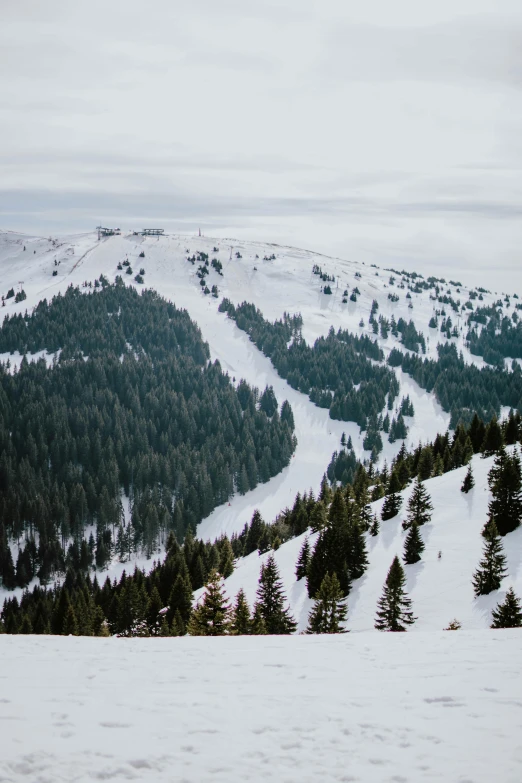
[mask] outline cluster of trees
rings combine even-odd
[[[479,331],[475,328],[469,330],[467,334],[468,347],[472,354],[483,356],[484,360],[494,366],[504,367],[504,361],[505,357],[522,358],[522,322],[514,310],[510,319],[506,316],[502,317],[494,307],[486,325]]]
[[[386,367],[375,363],[384,361],[384,354],[375,341],[366,335],[358,336],[341,329],[336,333],[332,328],[326,337],[318,338],[311,348],[301,336],[302,319],[300,315],[291,316],[284,314],[283,319],[272,323],[265,320],[261,312],[252,304],[244,303],[236,307],[227,298],[221,302],[219,309],[235,320],[238,327],[247,333],[254,344],[270,359],[281,377],[285,378],[292,387],[309,396],[310,400],[320,407],[328,408],[332,419],[357,422],[364,429],[370,416],[378,416],[385,406],[387,398],[390,411],[399,392],[399,385],[394,373]]]
[[[469,422],[476,412],[483,421],[488,421],[494,416],[499,416],[501,406],[522,410],[522,371],[519,365],[515,365],[512,372],[487,367],[480,369],[473,365],[466,364],[462,355],[457,353],[455,344],[437,345],[438,356],[436,360],[403,353],[397,349],[392,349],[388,361],[391,366],[402,366],[403,371],[409,374],[422,388],[434,393],[445,411],[452,412],[450,425],[453,429],[460,421]]]
[[[287,401],[280,410],[271,388],[261,394],[242,380],[236,389],[218,363],[208,362],[208,348],[188,314],[148,290],[141,295],[120,283],[100,286],[91,296],[72,288],[49,303],[41,302],[32,315],[8,317],[0,331],[1,350],[61,350],[59,358],[48,367],[44,359],[29,364],[24,356],[19,372],[11,373],[6,365],[0,365],[0,576],[5,587],[25,586],[36,574],[44,584],[69,568],[87,573],[92,567],[103,568],[112,555],[126,561],[133,552],[145,551],[148,556],[159,549],[172,529],[182,538],[189,525],[194,530],[198,522],[237,491],[244,493],[280,472],[288,464],[296,443],[292,411]],[[9,540],[19,542],[18,563],[13,564]],[[124,514],[123,495],[128,499],[130,513]],[[85,537],[86,526],[92,526],[90,538]]]

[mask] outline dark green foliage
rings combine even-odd
[[[467,494],[474,486],[475,482],[472,470],[471,464],[469,464],[463,483],[461,487],[461,491]]]
[[[491,456],[497,452],[503,446],[503,439],[501,427],[498,423],[496,416],[494,416],[488,424],[487,424],[481,449],[484,457]]]
[[[252,619],[249,607],[243,590],[241,588],[237,594],[235,603],[232,610],[230,628],[230,633],[234,635],[246,635],[252,633]]]
[[[416,619],[411,610],[411,602],[404,589],[406,579],[403,568],[397,556],[395,556],[387,576],[382,595],[378,602],[375,624],[376,630],[397,632],[406,631],[406,626],[413,624]]]
[[[243,303],[236,308],[227,298],[220,303],[219,311],[227,313],[263,353],[269,357],[279,374],[294,388],[308,395],[316,405],[330,409],[330,418],[356,422],[364,428],[369,416],[378,416],[384,405],[387,392],[394,399],[398,393],[398,385],[395,375],[385,367],[371,363],[370,359],[380,362],[384,360],[384,354],[377,344],[366,335],[357,336],[340,329],[336,334],[332,328],[327,336],[319,338],[311,348],[301,337],[302,319],[300,315],[289,316],[286,312],[282,319],[272,324],[264,319],[262,314],[253,304]]]
[[[413,564],[420,561],[422,552],[423,552],[425,547],[420,534],[418,525],[414,523],[411,525],[405,540],[403,559],[406,564]]]
[[[401,488],[397,473],[394,469],[391,474],[384,503],[383,504],[381,512],[381,519],[385,521],[394,517],[397,515],[402,505],[402,500],[399,494]]]
[[[475,596],[486,595],[495,590],[500,588],[502,580],[507,573],[505,566],[506,562],[500,537],[494,521],[490,521],[487,525],[484,534],[485,541],[483,558],[480,562],[479,566],[473,577],[473,584]]]
[[[510,456],[502,445],[495,459],[494,464],[488,475],[488,483],[492,494],[492,498],[489,504],[489,519],[494,521],[501,537],[515,530],[522,521],[522,472],[520,460],[517,449]]]
[[[257,598],[256,608],[263,620],[268,635],[283,635],[295,633],[297,625],[290,613],[290,609],[284,607],[286,597],[284,593],[277,566],[274,558],[271,554],[261,568]]]
[[[303,543],[296,565],[295,574],[298,581],[303,578],[307,576],[311,556],[310,551],[310,546],[308,537],[306,537]]]
[[[509,588],[503,603],[499,603],[496,608],[492,612],[492,617],[493,621],[490,627],[495,629],[502,628],[515,628],[522,627],[522,610],[520,600],[513,591],[513,588]]]
[[[327,573],[336,573],[343,595],[347,595],[350,590],[352,581],[361,577],[366,569],[368,564],[365,540],[360,517],[360,509],[352,499],[345,500],[342,490],[336,489],[328,514],[328,522],[326,526],[320,533],[310,560],[307,577],[307,583],[309,597],[315,598],[324,578]]]
[[[219,636],[228,634],[230,630],[230,606],[226,597],[222,583],[222,577],[214,568],[209,574],[203,597],[199,604],[194,608],[187,627],[188,633],[194,636]]]
[[[72,287],[49,303],[42,301],[32,315],[7,317],[0,331],[1,351],[62,351],[58,361],[48,368],[44,360],[33,363],[23,360],[19,372],[12,374],[0,364],[0,572],[5,586],[26,585],[35,573],[43,584],[71,568],[87,573],[94,563],[101,569],[117,554],[124,562],[137,550],[150,555],[159,549],[160,539],[174,529],[180,536],[233,494],[235,484],[243,493],[274,476],[288,463],[295,444],[292,410],[287,403],[284,422],[275,411],[270,417],[256,406],[257,391],[243,382],[237,391],[218,363],[208,363],[209,349],[187,314],[149,290],[140,295],[135,289],[104,282],[89,296]],[[13,577],[7,541],[23,537],[39,544],[29,559],[24,552],[18,563],[20,573]],[[97,526],[91,551],[81,541],[87,524]],[[131,519],[124,520],[121,499],[122,491],[131,498]]]
[[[420,526],[427,523],[431,520],[431,514],[433,507],[430,497],[418,475],[408,502],[407,511],[407,517],[405,521],[402,525],[403,529],[407,529],[414,525]]]
[[[331,575],[327,573],[324,578],[318,591],[316,596],[316,600],[308,618],[307,634],[336,634],[345,632],[343,625],[346,620],[347,609],[346,600],[343,596],[340,585],[335,573]]]

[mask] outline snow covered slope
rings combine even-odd
[[[146,287],[153,287],[180,307],[184,307],[200,327],[213,355],[238,382],[241,377],[261,388],[272,385],[280,403],[287,398],[293,407],[298,445],[290,466],[268,483],[215,509],[200,525],[197,534],[205,539],[241,530],[257,507],[267,522],[286,506],[292,505],[297,491],[317,490],[333,451],[339,448],[341,434],[351,435],[357,456],[365,456],[358,426],[352,423],[335,421],[277,375],[270,362],[224,314],[218,312],[218,305],[224,295],[236,303],[246,300],[255,303],[268,319],[280,318],[284,312],[302,312],[304,337],[311,342],[334,326],[360,333],[371,333],[368,319],[373,298],[379,303],[379,314],[413,319],[418,329],[429,337],[428,354],[434,356],[439,333],[427,327],[435,305],[427,291],[412,295],[413,310],[408,307],[407,289],[389,288],[390,273],[352,261],[330,258],[309,251],[260,243],[177,235],[149,239],[130,234],[98,240],[96,233],[52,239],[0,232],[0,293],[5,295],[10,288],[25,290],[28,299],[17,304],[10,297],[0,313],[24,312],[42,299],[105,274],[111,282],[118,273],[117,263],[128,258],[135,273],[143,266]],[[401,387],[399,399],[408,393],[415,409],[415,417],[409,421],[407,445],[433,439],[438,432],[445,432],[450,419],[434,398],[398,369],[397,373]],[[196,273],[198,264],[192,265],[185,259],[202,250],[223,263],[223,277],[211,268],[208,285],[218,285],[219,298],[203,295]],[[331,297],[321,292],[323,284],[311,271],[314,263],[336,278]],[[358,302],[341,303],[344,285],[361,290]],[[385,442],[382,459],[390,459],[402,444]],[[401,346],[391,334],[385,341],[378,339],[385,351]],[[462,288],[458,295],[454,285],[443,286],[465,302],[469,290]],[[496,301],[498,295],[484,293],[484,305]],[[395,304],[387,298],[391,290],[401,296]],[[123,275],[126,283],[134,285],[134,275]],[[111,573],[116,575],[123,567],[115,563]],[[454,481],[457,473],[436,481]],[[462,336],[453,340],[462,348]],[[465,352],[469,361],[481,361]],[[13,365],[22,357],[10,356]]]
[[[443,630],[454,617],[467,629],[490,628],[491,611],[505,596],[507,589],[512,586],[518,595],[522,595],[522,527],[502,539],[507,559],[508,574],[502,584],[502,589],[475,600],[471,580],[481,558],[484,542],[481,531],[487,519],[487,509],[490,496],[486,480],[494,458],[482,459],[476,455],[472,461],[476,485],[467,495],[459,491],[467,468],[461,468],[423,482],[435,506],[431,522],[421,527],[420,532],[426,547],[419,564],[404,566],[407,579],[406,589],[413,603],[413,611],[418,618],[410,633],[428,630]],[[391,520],[381,522],[378,537],[366,536],[369,560],[369,566],[364,576],[354,582],[348,598],[348,616],[346,628],[357,631],[373,631],[377,602],[394,556],[402,557],[406,534],[401,528],[411,487],[402,492],[403,502],[401,512]],[[313,601],[308,598],[305,580],[296,581],[295,565],[306,534],[285,543],[274,553],[292,612],[298,622],[298,630],[304,630]],[[228,597],[234,597],[239,589],[243,588],[251,607],[255,600],[261,564],[268,556],[256,552],[238,562],[237,570],[224,582]],[[380,515],[383,499],[372,504],[372,509]],[[318,534],[310,534],[310,542],[314,544]]]
[[[343,637],[277,637],[137,639],[133,640],[50,637],[0,637],[2,676],[0,704],[0,779],[6,783],[27,781],[79,783],[95,780],[194,783],[248,781],[315,783],[319,780],[410,783],[425,781],[519,783],[522,766],[522,685],[519,662],[522,651],[522,637],[517,631],[456,633],[350,635]]]

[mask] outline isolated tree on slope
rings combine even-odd
[[[404,570],[397,556],[395,556],[387,576],[382,595],[378,602],[375,624],[376,630],[397,632],[406,631],[406,626],[414,623],[416,619],[411,610],[411,602],[404,589],[406,579]]]
[[[246,635],[252,633],[252,620],[250,610],[244,592],[241,588],[237,594],[235,603],[232,612],[230,629],[230,633],[234,635]]]
[[[419,526],[415,523],[413,523],[408,532],[404,545],[404,550],[403,559],[406,564],[414,564],[421,560],[421,555],[424,550],[425,546],[419,531]]]
[[[486,595],[493,591],[500,588],[502,580],[507,573],[506,566],[506,559],[503,553],[503,547],[494,521],[489,521],[483,535],[486,540],[483,557],[476,572],[473,577],[473,583],[475,596]]]
[[[475,482],[472,470],[471,463],[468,465],[468,469],[461,488],[462,492],[467,494],[474,486]]]
[[[303,578],[307,576],[311,553],[310,552],[310,546],[308,537],[306,537],[302,546],[296,566],[295,574],[298,581]]]
[[[493,497],[489,504],[489,518],[494,520],[500,535],[503,536],[519,527],[522,520],[522,473],[519,455],[517,450],[510,456],[502,445],[495,459],[494,464],[488,475],[488,483]]]
[[[284,608],[286,597],[284,593],[276,562],[273,555],[270,555],[267,560],[261,567],[256,608],[263,620],[268,634],[281,635],[294,633],[297,627],[297,623],[291,615],[288,607]]]
[[[507,592],[504,602],[497,604],[497,608],[492,611],[492,617],[493,621],[490,628],[509,628],[522,627],[522,610],[520,601],[511,587]]]
[[[430,521],[433,508],[430,497],[425,487],[418,476],[408,503],[407,519],[403,524],[403,529],[407,529],[414,524],[420,526]]]
[[[342,626],[346,619],[347,610],[346,601],[343,597],[339,582],[335,573],[331,575],[326,574],[319,590],[317,594],[317,598],[308,618],[307,634],[335,634],[345,632]]]
[[[402,500],[399,494],[401,487],[396,471],[394,470],[391,474],[384,503],[383,504],[381,513],[381,517],[383,521],[390,519],[397,515],[402,504]]]
[[[190,618],[187,629],[190,635],[199,636],[218,636],[228,634],[230,629],[230,606],[223,589],[222,578],[214,568],[209,575],[202,602],[195,608]]]

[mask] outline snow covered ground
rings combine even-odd
[[[424,482],[434,507],[431,521],[419,529],[426,548],[419,563],[404,566],[407,579],[406,589],[412,601],[414,613],[418,619],[408,633],[445,629],[452,619],[457,619],[464,629],[488,629],[491,624],[491,611],[497,603],[504,600],[506,591],[512,586],[518,595],[522,595],[522,527],[505,537],[502,541],[507,559],[507,574],[500,590],[475,600],[471,581],[482,554],[484,542],[481,531],[486,521],[490,496],[487,484],[487,475],[493,463],[494,457],[484,459],[474,456],[472,464],[476,485],[467,495],[459,491],[467,468],[461,468]],[[366,536],[369,566],[363,577],[355,581],[347,600],[348,612],[346,628],[357,631],[373,631],[376,608],[389,568],[395,555],[402,557],[406,532],[402,530],[401,523],[406,516],[407,500],[412,490],[411,486],[401,493],[403,504],[398,516],[380,523],[380,531],[377,537]],[[295,567],[306,533],[285,543],[274,553],[291,610],[298,623],[298,630],[305,630],[313,601],[308,598],[305,580],[296,581]],[[244,590],[251,607],[255,601],[261,564],[269,555],[255,552],[239,561],[234,572],[224,583],[228,598],[234,598],[240,588]],[[372,509],[380,516],[383,499],[372,504]],[[314,544],[318,534],[310,534],[310,543]]]
[[[236,303],[246,300],[255,303],[268,319],[280,318],[284,312],[301,312],[304,321],[303,334],[310,341],[327,333],[331,326],[361,333],[372,333],[368,321],[373,298],[379,302],[379,313],[412,319],[429,340],[428,355],[436,354],[437,332],[427,328],[435,303],[429,299],[429,292],[412,294],[413,310],[408,309],[407,289],[389,288],[389,273],[357,262],[327,257],[304,250],[261,243],[181,235],[147,238],[127,234],[98,241],[96,233],[57,238],[30,237],[10,232],[0,232],[0,295],[10,288],[26,290],[27,300],[17,304],[10,298],[0,314],[29,311],[37,302],[84,281],[92,281],[103,273],[111,281],[121,273],[126,283],[133,284],[134,274],[143,266],[146,284],[188,311],[210,346],[212,359],[217,359],[237,382],[241,377],[263,389],[266,384],[272,385],[280,404],[287,398],[293,407],[298,445],[290,465],[268,483],[215,509],[199,526],[198,535],[205,539],[240,531],[257,507],[267,522],[286,506],[292,505],[297,491],[317,490],[334,450],[340,449],[341,433],[351,436],[357,456],[365,457],[360,430],[354,423],[334,421],[277,375],[269,361],[225,315],[218,312],[218,305],[224,295]],[[415,409],[415,417],[409,421],[408,447],[431,439],[448,428],[449,418],[432,395],[425,392],[399,368],[397,372],[401,387],[398,401],[408,393]],[[188,264],[186,257],[202,250],[223,263],[223,277],[211,268],[208,284],[219,286],[219,299],[203,295],[196,273],[198,264]],[[315,263],[336,278],[332,297],[321,293],[322,282],[311,271]],[[351,290],[356,284],[361,292],[358,303],[341,304],[345,284]],[[381,459],[390,460],[402,443],[389,444],[385,439]],[[117,270],[117,262],[128,258],[135,273],[128,276]],[[391,335],[380,343],[386,352],[401,345]],[[467,292],[449,285],[455,298],[467,301]],[[392,303],[387,297],[390,290],[400,295],[398,303]],[[111,577],[122,572],[121,563],[109,570]],[[485,293],[483,305],[499,298]],[[21,357],[12,356],[11,363],[17,366]],[[478,361],[465,350],[468,361]],[[456,341],[462,348],[462,337]]]
[[[519,783],[522,776],[522,681],[520,677],[521,633],[507,630],[488,633],[459,631],[424,634],[351,634],[341,637],[306,637],[178,638],[135,640],[46,637],[0,637],[0,782],[5,783],[80,783],[95,780],[193,783],[272,780],[278,783],[316,783],[320,781],[417,783],[424,781],[455,783]]]

